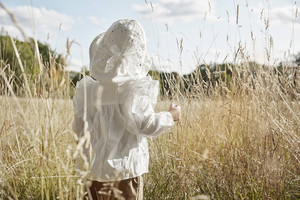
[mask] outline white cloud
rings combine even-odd
[[[94,16],[88,16],[88,18],[90,21],[92,23],[98,26],[101,26],[104,22],[108,21],[104,18],[98,18]]]
[[[34,29],[39,33],[43,35],[49,34],[49,33],[53,35],[60,30],[63,31],[67,31],[71,30],[73,25],[75,24],[75,20],[71,16],[52,10],[47,9],[44,7],[39,8],[30,6],[19,6],[15,7],[8,7],[8,10],[12,12],[22,28],[24,29],[25,33],[31,36],[33,31],[32,22],[34,22]],[[2,9],[0,11],[0,26],[4,28],[7,31],[15,37],[17,33],[15,29],[10,28],[14,25],[11,20],[7,13]]]
[[[82,68],[83,64],[84,63],[80,60],[71,58],[71,59],[68,60],[67,65],[65,68],[66,71],[80,72]]]
[[[213,21],[217,19],[216,15],[216,11],[215,4],[213,0],[207,1],[209,0],[158,0],[158,3],[153,3],[152,5],[154,12],[156,18],[160,21],[166,23],[174,23],[175,21],[190,22],[197,19],[201,18],[206,20]],[[134,11],[136,11],[142,14],[147,18],[150,19],[152,10],[150,4],[144,5],[134,4],[132,7]]]
[[[156,70],[157,71],[170,73],[171,72],[177,72],[181,74],[181,70],[180,70],[179,66],[177,66],[173,63],[169,59],[163,58],[162,57],[157,55],[154,55],[150,57],[151,62],[152,66],[152,70]]]
[[[269,19],[270,25],[276,25],[278,26],[287,25],[289,26],[295,24],[295,26],[300,26],[299,10],[300,10],[299,6],[295,5],[289,5],[278,7],[272,7],[268,10],[266,10],[265,5],[261,3],[259,3],[255,6],[250,7],[254,12],[258,20],[264,20]]]
[[[270,22],[277,25],[293,25],[294,22],[296,26],[297,25],[300,25],[299,11],[296,6],[288,5],[290,6],[276,7],[271,9],[269,13],[270,18]],[[296,17],[297,15],[297,19]]]
[[[20,32],[16,26],[12,25],[4,25],[6,26],[0,25],[1,27],[1,34],[4,34],[5,36],[5,32],[7,32],[14,37],[19,37],[17,38],[21,40],[24,39],[20,36]],[[28,31],[27,27],[26,30],[24,27],[23,29],[26,33]]]

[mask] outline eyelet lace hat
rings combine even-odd
[[[92,42],[89,49],[90,57],[90,71],[92,76],[99,81],[103,83],[114,83],[118,85],[130,80],[137,80],[146,76],[150,68],[149,62],[149,58],[146,51],[146,40],[144,31],[140,24],[135,20],[122,19],[113,23],[107,31],[97,36]]]
[[[146,42],[145,33],[141,25],[136,20],[122,19],[113,23],[107,31],[97,36],[92,42],[89,49],[90,59],[90,73],[95,80],[88,76],[79,82],[77,84],[74,99],[75,110],[83,110],[83,97],[85,88],[86,88],[91,97],[91,103],[97,107],[104,105],[116,104],[123,103],[128,96],[143,92],[150,96],[154,105],[156,102],[156,98],[158,94],[159,90],[158,82],[151,79],[147,74],[150,68],[150,64],[148,55],[146,51]]]

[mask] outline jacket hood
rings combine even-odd
[[[113,23],[107,31],[97,36],[92,42],[89,49],[90,59],[90,73],[96,80],[105,84],[109,83],[118,84],[122,84],[128,81],[138,80],[146,76],[150,68],[150,64],[148,55],[146,51],[146,40],[144,31],[140,24],[136,20],[122,19]]]

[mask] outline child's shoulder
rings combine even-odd
[[[152,78],[147,76],[145,78],[133,81],[130,82],[121,86],[122,89],[120,90],[127,90],[129,94],[133,94],[148,95],[152,93],[157,91],[159,87],[159,85],[158,81],[150,79]]]
[[[92,104],[92,99],[94,98],[93,96],[98,85],[98,82],[88,76],[86,76],[86,77],[77,82],[76,87],[75,93],[73,99],[74,111],[80,115],[83,113],[85,99],[89,109]],[[86,96],[87,98],[84,97]]]
[[[86,86],[87,88],[93,86],[97,84],[97,81],[90,77],[91,76],[87,76],[81,79],[81,80],[76,83],[76,90],[79,90],[85,87]]]
[[[146,96],[147,98],[148,96],[151,101],[152,102],[156,102],[159,91],[159,82],[156,80],[151,80],[153,79],[149,76],[145,77],[145,78],[130,82],[121,86],[120,89],[122,96],[126,96],[126,98],[127,100],[137,98],[144,97]]]

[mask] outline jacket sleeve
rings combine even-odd
[[[84,115],[84,108],[85,100],[87,105],[86,112],[86,120],[89,126],[90,125],[91,125],[95,114],[95,110],[92,103],[91,102],[91,96],[92,96],[94,92],[93,86],[94,86],[96,82],[91,78],[87,76],[85,79],[86,80],[82,79],[76,84],[76,89],[75,94],[73,98],[74,113],[74,117],[73,121],[72,126],[73,131],[79,136],[83,133],[82,132],[84,125],[83,117]],[[86,91],[86,100],[85,99],[85,89]]]
[[[139,107],[139,112],[134,112],[133,115],[140,131],[140,134],[145,135],[143,136],[150,137],[157,136],[164,132],[174,125],[174,122],[172,116],[170,112],[163,112],[155,113],[153,108],[149,100],[148,101],[146,96],[145,99],[141,99],[141,101],[146,101],[150,103],[142,103],[139,105],[144,105],[143,107]]]
[[[154,137],[159,135],[167,130],[174,125],[174,122],[171,113],[167,112],[163,112],[155,113],[155,112],[151,103],[151,101],[148,96],[141,96],[143,97],[138,97],[133,99],[131,112],[131,116],[128,116],[129,120],[127,124],[127,128],[130,133],[143,135],[145,137]]]

